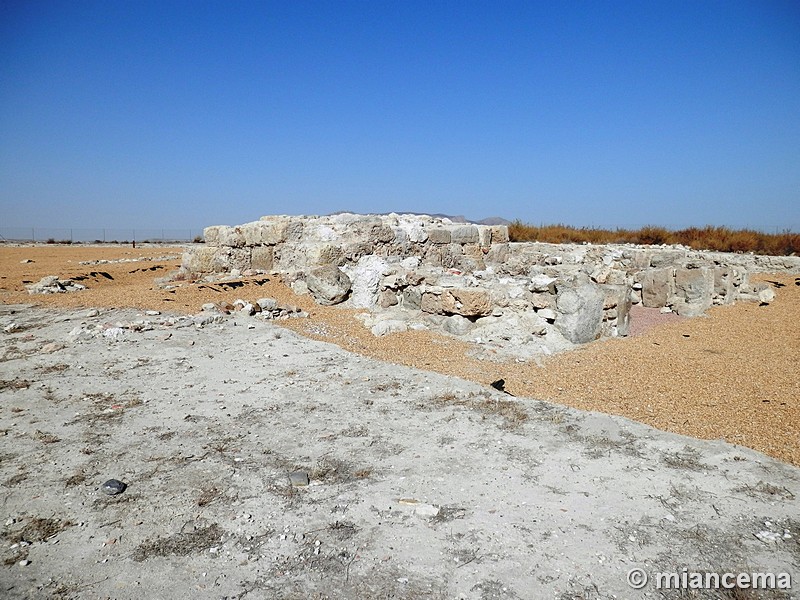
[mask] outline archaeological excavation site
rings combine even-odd
[[[509,229],[412,214],[362,215],[345,213],[327,216],[267,216],[247,224],[207,226],[203,242],[182,245],[0,244],[0,477],[3,511],[0,532],[0,597],[14,599],[399,599],[708,600],[796,598],[800,564],[800,257],[700,251],[680,246],[557,244],[509,241]],[[690,572],[700,577],[745,575],[731,588],[687,589],[656,587],[663,574]]]
[[[565,350],[606,337],[628,336],[630,330],[632,305],[693,318],[705,314],[710,307],[742,301],[769,304],[775,297],[769,282],[751,282],[750,274],[764,272],[800,273],[800,257],[780,257],[701,252],[678,247],[509,243],[508,227],[465,224],[423,215],[340,215],[319,217],[268,216],[239,226],[212,226],[205,229],[205,244],[186,251],[181,268],[184,276],[204,277],[209,281],[258,273],[279,274],[297,294],[310,294],[319,304],[369,310],[360,318],[375,336],[411,330],[432,330],[475,343],[477,355],[526,358]]]

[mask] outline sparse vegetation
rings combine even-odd
[[[649,245],[668,244],[681,244],[696,250],[705,250],[742,253],[751,252],[758,254],[785,256],[800,254],[800,233],[795,233],[788,230],[773,234],[748,229],[734,230],[724,227],[707,226],[700,228],[694,227],[678,230],[672,230],[655,226],[646,226],[638,230],[620,229],[611,230],[598,228],[574,227],[562,224],[536,226],[522,223],[519,219],[509,226],[509,236],[512,241],[518,242],[535,241],[549,243],[589,243],[596,244],[619,243],[628,243]]]

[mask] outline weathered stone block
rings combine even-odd
[[[577,277],[568,282],[560,289],[556,302],[556,308],[560,314],[556,320],[556,326],[567,339],[574,343],[586,343],[595,339],[599,336],[603,317],[604,294],[600,288],[586,277]]]
[[[478,228],[474,226],[461,226],[451,229],[451,242],[459,244],[475,244],[479,242]]]
[[[503,225],[499,225],[497,226],[491,226],[492,235],[491,239],[493,244],[500,244],[509,242],[508,226]]]
[[[219,230],[224,226],[211,226],[205,228],[203,237],[207,246],[219,246]]]
[[[306,274],[305,280],[308,287],[309,291],[318,303],[324,305],[332,305],[337,304],[345,300],[351,288],[351,282],[348,276],[336,266],[332,265],[323,266],[315,268]]]
[[[388,243],[394,241],[395,237],[395,231],[391,227],[385,226],[384,226],[373,229],[373,239],[378,243]]]
[[[627,336],[630,329],[630,311],[633,301],[630,288],[626,285],[608,285],[603,288],[605,296],[604,308],[608,307],[611,311],[616,311],[614,315],[609,310],[608,318],[616,318],[617,335],[622,336]]]
[[[680,268],[676,269],[675,276],[675,285],[676,295],[686,300],[687,303],[698,303],[704,305],[707,309],[711,304],[714,287],[714,275],[713,270],[707,267],[703,267],[694,269]]]
[[[461,288],[449,288],[443,292],[441,297],[442,309],[445,313],[454,314],[458,314],[467,317],[472,317],[485,316],[491,314],[492,310],[491,296],[488,290],[483,289]]]
[[[386,289],[381,291],[378,298],[378,305],[382,308],[388,308],[394,306],[398,304],[398,298],[397,293],[390,289]]]
[[[274,249],[270,246],[256,246],[251,249],[251,268],[266,271],[272,271],[274,264]]]
[[[504,264],[509,256],[509,246],[506,242],[502,244],[498,243],[493,243],[485,259],[488,264]]]
[[[670,298],[675,295],[674,268],[669,267],[661,269],[649,269],[640,273],[638,279],[642,286],[641,294],[643,306],[659,308],[665,306]]]
[[[241,272],[251,268],[251,248],[246,247],[244,248],[221,248],[221,252],[217,254],[217,260],[220,261],[219,270],[228,271],[233,269],[237,269]]]
[[[424,312],[431,314],[443,314],[444,312],[442,306],[442,294],[429,291],[425,291],[421,296],[420,309]]]
[[[194,247],[184,253],[182,261],[182,270],[194,274],[216,272],[216,262],[215,258],[219,251],[219,247],[205,245]]]
[[[412,310],[421,310],[421,305],[422,295],[417,287],[409,287],[404,290],[403,289],[402,300],[403,307]]]
[[[218,228],[218,245],[223,246],[238,248],[243,246],[245,242],[242,227],[238,226],[232,227],[223,226]]]
[[[282,216],[266,216],[259,219],[262,224],[261,231],[261,243],[265,245],[274,245],[288,241],[293,242],[301,241],[303,233],[303,222],[298,219]]]
[[[492,230],[490,226],[480,225],[477,226],[479,238],[478,242],[481,246],[486,247],[490,246],[492,242]]]
[[[433,228],[428,231],[428,238],[431,243],[436,244],[447,244],[451,243],[451,234],[450,230],[442,228]]]

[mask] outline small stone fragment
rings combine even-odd
[[[127,487],[125,483],[115,479],[111,479],[102,484],[101,489],[102,492],[108,495],[116,495],[120,494],[125,491]]]
[[[309,485],[309,477],[307,472],[303,471],[296,471],[289,474],[289,478],[290,482],[293,487],[304,487]]]
[[[415,507],[415,512],[418,516],[426,518],[433,518],[439,515],[440,510],[438,507],[428,504],[420,504]]]

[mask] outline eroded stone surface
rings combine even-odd
[[[602,337],[627,335],[630,327],[630,309],[633,303],[689,316],[701,315],[712,305],[729,304],[738,300],[771,303],[770,290],[750,285],[748,272],[782,270],[800,273],[800,258],[699,252],[683,247],[571,244],[509,243],[507,227],[464,224],[425,215],[367,215],[343,214],[319,217],[267,216],[258,221],[234,227],[216,226],[205,229],[206,245],[189,249],[183,259],[183,270],[200,275],[227,272],[278,272],[298,292],[310,291],[318,302],[392,313],[393,325],[369,325],[378,336],[404,329],[397,323],[412,323],[511,353],[555,352]],[[537,325],[508,333],[530,316],[535,317]]]

